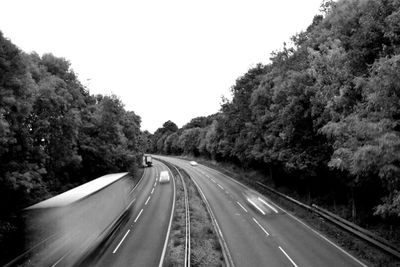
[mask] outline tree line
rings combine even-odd
[[[400,215],[400,2],[396,0],[341,0],[336,2],[324,1],[321,6],[321,14],[316,15],[306,30],[293,36],[290,43],[284,45],[282,49],[273,53],[268,64],[259,64],[237,79],[231,89],[232,100],[224,99],[219,112],[211,116],[195,118],[180,129],[171,121],[166,122],[150,138],[151,152],[177,155],[186,154],[205,157],[214,160],[230,162],[242,167],[262,170],[278,185],[285,185],[304,195],[308,194],[324,203],[340,203],[348,207],[349,216],[364,223],[377,218],[397,223]]]
[[[12,239],[19,228],[19,211],[27,206],[108,173],[127,171],[135,172],[141,159],[145,146],[140,129],[141,118],[132,111],[126,111],[123,104],[117,96],[91,95],[78,79],[67,60],[50,54],[39,55],[35,53],[27,54],[17,47],[0,32],[0,212],[0,243],[3,260],[10,256],[10,245],[22,241]]]

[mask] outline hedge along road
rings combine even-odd
[[[295,217],[264,197],[251,192],[262,199],[253,205],[246,199],[245,192],[249,192],[248,188],[213,169],[201,165],[191,166],[187,161],[175,158],[159,156],[164,160],[168,161],[186,170],[192,178],[197,182],[208,201],[218,222],[235,266],[366,266],[365,264]],[[261,202],[264,207],[259,207]]]
[[[168,169],[165,165],[157,161],[153,161],[153,167],[147,168],[141,181],[133,193],[135,201],[132,207],[130,218],[127,223],[118,230],[113,239],[102,252],[97,254],[91,262],[85,262],[85,264],[99,266],[161,266],[165,252],[165,244],[168,237],[171,217],[175,200],[175,188],[172,174],[170,174],[171,179],[169,183],[159,184],[159,178],[160,172]]]

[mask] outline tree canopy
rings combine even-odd
[[[88,91],[80,82],[66,59],[47,54],[40,56],[35,53],[27,54],[20,50],[0,32],[0,211],[0,247],[2,252],[0,258],[4,260],[10,256],[10,246],[6,245],[5,239],[19,228],[13,221],[20,209],[97,177],[113,172],[128,171],[135,172],[141,156],[146,148],[144,138],[140,130],[141,118],[132,111],[127,111],[117,96],[90,95]]]
[[[285,44],[281,50],[272,53],[269,65],[258,64],[238,79],[231,89],[232,100],[223,102],[220,112],[208,118],[202,117],[193,119],[181,129],[163,133],[162,137],[158,135],[162,127],[153,136],[153,152],[200,155],[214,159],[232,162],[244,167],[254,167],[267,170],[277,183],[284,182],[297,188],[319,189],[321,195],[326,194],[345,196],[355,209],[360,201],[368,214],[372,214],[395,218],[400,217],[400,129],[399,125],[400,113],[400,2],[396,0],[342,0],[335,2],[325,0],[321,6],[321,14],[316,15],[307,30],[292,37],[290,44]]]

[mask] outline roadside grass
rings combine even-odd
[[[213,226],[211,219],[204,202],[203,202],[195,185],[189,176],[184,170],[180,169],[186,183],[188,192],[191,229],[191,266],[224,266],[224,262],[221,245]]]
[[[200,266],[225,266],[221,246],[218,238],[216,234],[209,214],[205,205],[202,200],[196,187],[187,173],[182,169],[178,168],[183,177],[187,188],[189,205],[191,236],[191,241],[190,245],[191,249],[191,260],[190,265],[195,267]],[[174,168],[168,162],[161,161],[169,166],[175,178],[176,188],[176,198],[174,216],[171,228],[170,237],[164,262],[164,266],[183,266],[185,254],[185,205],[184,191],[182,182]]]
[[[316,230],[324,235],[354,256],[362,261],[369,266],[400,266],[400,260],[386,253],[367,242],[362,240],[311,212],[304,209],[284,198],[270,192],[256,184],[257,181],[265,184],[285,194],[289,192],[283,192],[278,188],[274,187],[273,183],[268,183],[268,179],[262,174],[256,171],[245,171],[231,164],[224,164],[200,158],[184,157],[179,157],[188,160],[195,160],[201,164],[215,169],[239,181],[253,189],[261,193],[286,210]],[[297,198],[297,197],[292,195],[292,197]]]
[[[164,261],[164,266],[183,266],[185,255],[185,239],[186,235],[185,230],[185,204],[184,189],[180,178],[176,170],[170,164],[163,161],[163,163],[167,164],[173,174],[175,180],[176,190],[175,209],[167,249]]]

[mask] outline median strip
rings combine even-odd
[[[187,263],[191,266],[232,266],[224,264],[224,259],[221,245],[219,241],[218,236],[214,229],[212,220],[206,206],[201,197],[192,179],[184,170],[168,162],[162,161],[170,167],[173,173],[179,176],[178,172],[182,175],[183,181],[186,185],[189,205],[190,231],[189,239],[190,243],[190,254]],[[164,263],[165,266],[185,266],[181,263],[185,262],[184,252],[185,240],[185,222],[184,191],[182,181],[178,178],[176,182],[177,189],[175,214],[171,230],[171,237],[169,241],[168,247]],[[175,169],[177,167],[177,172]]]

